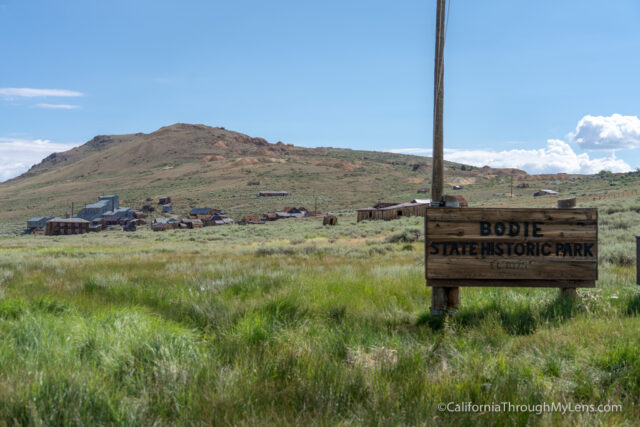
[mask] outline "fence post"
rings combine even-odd
[[[636,235],[636,284],[640,286],[640,270],[639,266],[640,258],[640,235]]]
[[[571,198],[561,199],[557,200],[557,208],[562,209],[567,209],[576,208],[577,201],[575,196]],[[560,294],[565,295],[572,298],[577,298],[577,292],[576,288],[560,288]]]

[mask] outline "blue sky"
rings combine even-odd
[[[149,132],[176,122],[201,123],[303,146],[329,146],[429,154],[431,143],[435,1],[231,1],[56,1],[0,0],[0,180],[15,176],[50,153],[85,142],[98,134]],[[640,2],[633,0],[592,1],[452,0],[445,58],[445,158],[476,164],[520,167],[532,172],[593,172],[601,169],[626,170],[640,167],[640,52]]]

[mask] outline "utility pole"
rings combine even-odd
[[[432,179],[432,201],[437,203],[442,200],[444,184],[443,131],[444,74],[444,56],[446,29],[446,0],[437,0],[436,23],[435,63],[434,72],[434,100],[433,123],[433,156]],[[439,316],[456,309],[460,303],[459,287],[438,287],[432,286],[431,307],[431,315]]]
[[[438,203],[441,199],[443,194],[443,170],[444,166],[443,153],[443,110],[444,88],[444,59],[445,37],[445,20],[446,0],[437,0],[436,38],[435,51],[434,84],[433,136],[433,152],[432,156],[433,160],[432,175],[432,200]]]

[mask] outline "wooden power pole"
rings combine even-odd
[[[442,199],[444,182],[443,171],[444,167],[443,152],[443,111],[444,89],[444,59],[445,37],[445,18],[446,0],[437,0],[436,38],[435,51],[434,84],[433,136],[433,145],[432,186],[432,201],[438,202]]]
[[[444,184],[443,134],[443,113],[444,91],[444,56],[446,29],[446,0],[437,0],[436,38],[435,51],[434,84],[433,140],[432,192],[431,190],[432,201],[437,203],[442,200]],[[431,314],[437,316],[442,315],[448,311],[457,309],[460,303],[459,287],[437,287],[433,286],[431,300]]]

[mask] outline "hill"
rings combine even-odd
[[[148,197],[155,198],[166,193],[173,196],[175,208],[184,210],[193,205],[221,206],[235,214],[263,212],[267,209],[281,207],[282,203],[310,206],[318,202],[318,209],[333,210],[369,205],[379,199],[416,197],[417,190],[431,174],[429,159],[416,156],[331,148],[303,148],[281,142],[273,143],[237,132],[202,125],[174,124],[148,134],[100,135],[80,146],[65,152],[52,154],[20,176],[0,184],[0,197],[3,207],[0,218],[4,222],[21,221],[27,217],[47,214],[60,215],[71,210],[71,202],[78,206],[94,201],[98,194],[116,192],[128,206],[140,205]],[[257,199],[257,192],[262,189],[287,190],[293,195],[286,201]],[[249,181],[259,181],[261,186],[247,186]]]
[[[27,218],[42,215],[61,215],[71,210],[72,202],[77,207],[93,202],[101,193],[118,193],[125,206],[140,207],[148,197],[153,199],[166,194],[172,196],[176,213],[184,213],[192,206],[207,206],[224,208],[234,216],[263,213],[269,210],[294,205],[326,211],[347,210],[370,205],[379,200],[403,201],[428,195],[416,193],[418,189],[430,186],[431,159],[426,157],[380,152],[353,150],[327,147],[307,148],[281,142],[270,143],[264,139],[206,125],[174,124],[148,134],[100,135],[80,146],[65,152],[52,154],[22,175],[0,184],[0,218],[3,234],[19,231]],[[478,168],[446,162],[445,178],[448,184],[464,186],[463,194],[472,202],[483,202],[496,197],[494,186],[503,184],[513,175],[515,183],[539,179],[522,171],[511,169]],[[287,198],[257,198],[258,190],[286,190],[292,195]],[[569,176],[561,174],[539,178],[566,180]],[[247,186],[252,182],[260,182],[259,186]]]

